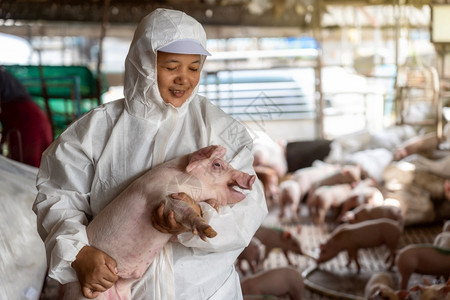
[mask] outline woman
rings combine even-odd
[[[199,23],[182,12],[163,9],[157,9],[141,21],[136,30],[125,64],[124,99],[99,106],[85,115],[66,130],[49,148],[43,156],[37,182],[39,192],[33,207],[38,217],[38,230],[46,245],[49,267],[49,276],[63,283],[79,280],[84,288],[85,295],[93,297],[112,285],[117,278],[114,271],[114,260],[100,250],[90,247],[86,234],[86,225],[127,185],[147,170],[163,162],[212,144],[219,144],[227,148],[227,160],[237,169],[253,174],[251,149],[252,141],[244,127],[197,93],[201,69],[206,58],[206,34]],[[133,299],[242,299],[238,275],[234,268],[234,261],[248,243],[267,213],[267,209],[261,186],[258,182],[244,200],[232,207],[222,207],[218,213],[209,205],[201,203],[203,215],[217,232],[218,236],[205,242],[188,231],[177,236],[180,243],[169,243],[154,261],[143,277],[134,286],[132,291]]]

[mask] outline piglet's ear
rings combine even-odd
[[[221,146],[214,145],[210,145],[212,146],[205,147],[198,150],[191,154],[188,159],[188,164],[186,168],[186,172],[190,172],[192,170],[197,166],[199,161],[213,157],[218,157],[223,158],[226,152],[226,148],[225,148]]]

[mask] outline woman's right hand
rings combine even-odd
[[[78,253],[74,262],[72,262],[72,266],[75,270],[80,283],[83,295],[87,298],[92,299],[98,297],[103,292],[112,287],[119,278],[117,274],[117,265],[115,260],[104,252],[92,246],[84,246]]]

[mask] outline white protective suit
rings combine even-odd
[[[33,208],[38,218],[38,230],[46,246],[50,277],[64,283],[78,280],[70,265],[82,247],[89,244],[86,233],[86,226],[91,218],[96,216],[125,186],[149,169],[163,162],[213,144],[219,144],[227,148],[226,160],[235,168],[253,174],[252,140],[243,125],[233,119],[197,93],[198,85],[188,100],[178,108],[164,102],[159,93],[156,78],[156,54],[158,49],[178,39],[188,38],[198,40],[206,49],[206,35],[201,25],[192,18],[181,12],[162,9],[157,9],[141,21],[136,30],[125,64],[124,94],[126,98],[99,106],[83,116],[69,127],[44,153],[37,180],[38,194]],[[205,242],[190,233],[179,234],[180,243],[169,243],[155,260],[144,276],[134,287],[132,293],[134,300],[147,299],[199,299],[242,299],[238,275],[234,268],[234,260],[249,242],[267,214],[267,209],[261,183],[257,180],[245,199],[231,207],[222,207],[218,213],[206,203],[201,203],[203,215],[218,233],[216,237]]]

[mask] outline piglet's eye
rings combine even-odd
[[[221,167],[221,164],[219,162],[215,162],[214,165],[216,167]]]

